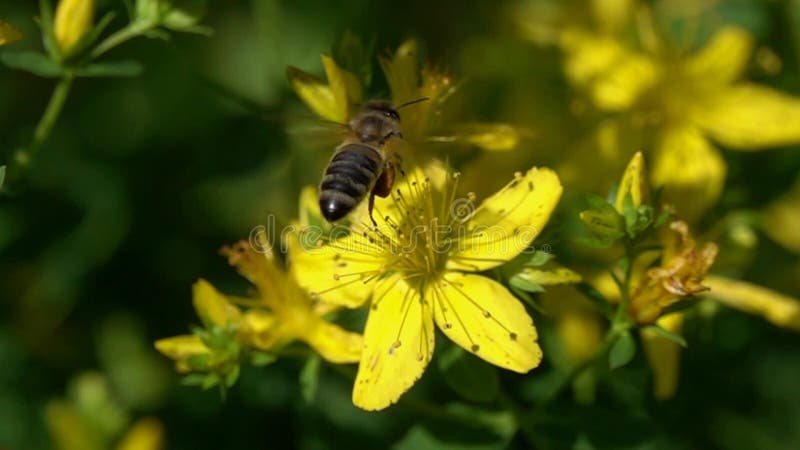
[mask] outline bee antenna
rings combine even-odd
[[[400,105],[394,109],[399,110],[405,107],[421,102],[430,100],[430,98],[428,97],[422,97],[417,99],[406,102]]]

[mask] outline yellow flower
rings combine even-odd
[[[719,248],[713,243],[707,243],[699,248],[689,234],[688,225],[681,221],[673,221],[669,227],[669,233],[662,252],[660,266],[649,269],[640,279],[638,285],[631,294],[630,313],[638,324],[652,324],[661,316],[664,309],[681,299],[708,290],[701,283],[715,260]]]
[[[260,245],[260,253],[256,253],[248,242],[242,241],[222,250],[227,256],[230,264],[236,266],[240,274],[246,278],[257,288],[258,296],[246,302],[255,306],[243,314],[240,331],[247,336],[247,340],[253,347],[263,350],[269,350],[277,344],[296,339],[306,343],[327,360],[334,363],[348,363],[358,361],[361,354],[362,340],[359,334],[346,331],[342,328],[325,320],[323,316],[331,312],[331,306],[314,301],[277,263],[270,249]]]
[[[402,44],[393,55],[380,58],[380,63],[391,91],[391,101],[396,106],[424,98],[428,99],[410,106],[401,111],[404,142],[410,143],[409,150],[417,152],[421,159],[427,155],[420,151],[419,145],[430,142],[472,145],[488,151],[503,151],[515,148],[524,134],[515,127],[507,124],[485,123],[465,123],[450,125],[442,123],[443,107],[448,99],[455,93],[456,87],[450,76],[429,66],[420,66],[417,42],[411,40]],[[288,77],[293,88],[302,101],[322,119],[343,124],[347,123],[355,107],[362,102],[363,87],[355,75],[339,67],[331,57],[323,54],[322,59],[328,82],[293,67],[288,68]]]
[[[571,310],[561,315],[557,323],[557,332],[569,362],[573,366],[577,366],[584,362],[589,360],[595,356],[603,341],[603,329],[600,321],[596,314],[577,310]]]
[[[518,173],[511,183],[475,208],[474,195],[456,199],[458,174],[449,175],[438,166],[430,165],[426,171],[415,169],[400,177],[391,197],[376,200],[375,213],[378,224],[356,224],[351,231],[323,239],[313,228],[302,231],[291,240],[289,249],[293,271],[301,285],[322,300],[355,308],[371,300],[364,338],[364,347],[353,392],[353,404],[368,410],[378,410],[390,406],[419,379],[434,352],[434,321],[440,330],[458,345],[491,363],[523,374],[538,365],[542,357],[533,323],[522,304],[499,283],[476,273],[497,267],[522,253],[545,225],[563,192],[558,177],[551,170],[533,168],[524,174]]]
[[[749,151],[800,143],[800,99],[742,79],[753,49],[753,37],[742,28],[726,26],[718,30],[701,49],[692,53],[671,46],[656,32],[651,11],[647,6],[617,1],[618,8],[606,9],[607,15],[596,13],[589,19],[573,21],[562,27],[552,40],[559,45],[564,54],[564,72],[573,86],[585,95],[595,108],[612,114],[598,126],[596,136],[581,149],[583,153],[564,164],[573,166],[591,161],[592,167],[560,171],[568,181],[587,183],[586,175],[605,165],[610,171],[635,150],[643,148],[652,154],[652,170],[650,178],[655,187],[666,187],[666,200],[676,203],[680,215],[693,221],[714,204],[721,194],[726,174],[726,165],[715,142],[733,150]],[[628,19],[634,12],[638,13],[635,28]],[[619,32],[624,26],[630,33]],[[593,5],[606,3],[598,0]]]
[[[22,37],[21,33],[14,27],[10,24],[1,20],[0,21],[0,46],[8,44],[18,40]]]
[[[770,204],[765,210],[764,225],[765,232],[774,240],[795,253],[800,253],[800,227],[796,224],[800,223],[800,181],[799,179],[791,190]]]
[[[58,5],[55,13],[54,26],[54,32],[56,43],[59,48],[62,52],[67,52],[91,29],[92,25],[95,6],[94,0],[61,0]]]

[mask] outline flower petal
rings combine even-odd
[[[739,78],[747,64],[753,48],[753,40],[751,35],[743,29],[735,26],[728,26],[715,33],[704,48],[694,55],[686,62],[684,69],[687,75],[695,79],[719,85],[732,82]]]
[[[242,327],[243,334],[249,339],[252,346],[261,350],[271,350],[282,338],[282,336],[275,332],[278,324],[275,315],[268,312],[262,309],[250,309],[245,312],[243,316]]]
[[[229,302],[226,296],[218,291],[207,281],[203,279],[199,279],[193,286],[193,304],[198,316],[207,327],[217,326],[224,327],[237,324],[241,318],[241,311],[234,305]]]
[[[495,281],[483,276],[456,272],[447,272],[438,283],[433,283],[428,289],[426,297],[435,304],[434,313],[437,325],[448,337],[460,346],[492,364],[521,373],[525,373],[539,365],[542,358],[542,352],[537,342],[538,336],[532,320],[522,304],[509,293],[507,289]]]
[[[458,126],[452,138],[453,142],[463,142],[467,144],[473,145],[487,151],[506,151],[515,149],[521,140],[521,133],[519,129],[511,125],[500,123],[471,123]]]
[[[349,111],[351,104],[360,103],[362,99],[362,90],[360,82],[355,75],[339,67],[331,56],[323,54],[322,59],[323,64],[329,84],[337,105],[337,112],[343,120],[336,120],[340,123],[345,123],[349,115]]]
[[[433,315],[430,302],[422,299],[418,290],[410,285],[398,274],[381,281],[377,286],[364,333],[364,347],[353,391],[353,404],[366,410],[379,410],[390,406],[420,378],[431,358],[434,347]]]
[[[115,450],[159,450],[164,448],[164,426],[156,417],[146,417],[136,421],[130,429],[124,434],[115,448]]]
[[[724,90],[708,98],[701,108],[697,109],[693,120],[717,141],[732,149],[743,150],[759,150],[768,147],[788,145],[800,142],[800,99],[769,88],[752,84],[740,84]]]
[[[320,78],[291,66],[287,70],[287,75],[292,86],[295,92],[302,101],[315,113],[322,118],[326,120],[343,123],[347,119],[346,112],[337,104],[337,100],[331,88]]]
[[[197,335],[180,335],[158,340],[154,344],[156,349],[161,353],[170,358],[176,360],[182,360],[195,355],[208,354],[211,352]]]
[[[644,328],[641,332],[643,347],[645,353],[653,374],[653,391],[656,399],[665,400],[673,397],[677,389],[680,369],[680,362],[681,346],[654,331]],[[656,324],[667,331],[678,333],[682,327],[683,315],[679,313],[674,313],[659,318]]]
[[[418,46],[415,40],[408,40],[399,47],[391,57],[384,57],[380,58],[380,63],[386,79],[392,94],[392,102],[397,105],[416,99],[420,82],[419,78],[418,53]]]
[[[716,202],[722,190],[726,172],[726,165],[719,153],[700,132],[696,127],[686,124],[667,127],[658,140],[651,176],[654,187],[665,187],[665,198],[675,204],[680,215],[692,219],[696,218]]]
[[[311,229],[290,234],[288,242],[290,269],[298,284],[315,298],[328,303],[354,308],[362,305],[369,297],[372,292],[377,275],[381,273],[384,262],[380,255],[373,252],[373,248],[369,242],[365,242],[362,235],[348,235],[323,245],[307,242],[320,237],[309,235],[315,231]]]
[[[796,253],[800,253],[800,229],[797,225],[800,221],[800,179],[795,185],[791,191],[783,195],[768,206],[764,212],[764,230],[772,239]]]
[[[364,342],[360,334],[347,331],[339,326],[334,324],[319,320],[318,324],[313,327],[310,333],[302,337],[310,346],[326,360],[333,363],[354,363],[360,360]]]
[[[705,279],[705,283],[711,290],[707,295],[732,308],[751,314],[761,316],[773,324],[800,332],[800,300],[760,286],[743,281],[716,276],[710,276]]]
[[[543,229],[560,198],[563,189],[557,176],[552,170],[533,168],[523,175],[519,173],[510,184],[487,199],[470,215],[466,225],[464,237],[457,242],[451,252],[446,266],[450,269],[472,271],[482,271],[496,267],[512,259],[524,250]]]

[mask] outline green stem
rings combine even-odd
[[[48,104],[35,130],[32,142],[28,146],[18,149],[13,156],[12,162],[14,169],[11,174],[15,178],[19,178],[18,172],[26,170],[31,164],[39,150],[49,137],[55,124],[59,118],[69,94],[74,78],[74,73],[67,71],[59,81],[55,88]]]
[[[107,38],[95,47],[90,54],[90,59],[93,60],[98,58],[115,47],[129,40],[139,36],[150,30],[153,26],[151,23],[142,21],[134,21],[127,26],[114,33]]]

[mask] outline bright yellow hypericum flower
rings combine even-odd
[[[381,410],[395,402],[421,376],[433,353],[435,322],[443,333],[460,346],[491,363],[523,374],[538,365],[542,356],[533,322],[521,303],[500,283],[476,273],[499,266],[523,252],[546,224],[561,195],[562,189],[558,177],[551,170],[533,168],[524,174],[520,173],[504,188],[475,208],[473,195],[457,198],[457,174],[449,175],[437,166],[429,166],[427,170],[415,169],[400,178],[391,197],[376,200],[375,211],[377,226],[366,221],[337,236],[335,228],[330,238],[319,239],[318,231],[311,227],[294,236],[289,249],[293,271],[301,284],[319,299],[356,308],[370,300],[370,309],[364,336],[364,348],[353,392],[353,403],[366,410]]]
[[[392,55],[380,58],[381,66],[391,91],[391,102],[396,105],[423,98],[429,99],[401,110],[404,141],[411,144],[408,151],[417,151],[419,159],[427,157],[425,153],[419,151],[421,146],[429,142],[471,145],[490,151],[510,150],[516,147],[522,136],[517,128],[507,124],[489,123],[466,123],[450,124],[443,120],[443,108],[448,99],[456,92],[457,87],[449,75],[430,66],[420,66],[417,42],[412,40],[404,43]],[[363,87],[355,75],[339,67],[331,57],[323,54],[322,59],[328,83],[319,78],[293,67],[288,68],[289,80],[300,99],[320,118],[345,125],[352,112],[363,100]]]
[[[9,23],[0,20],[0,46],[8,44],[18,40],[22,37],[21,33]]]
[[[249,243],[243,241],[222,250],[233,266],[257,288],[258,295],[251,298],[229,297],[219,292],[209,283],[202,279],[195,283],[193,290],[193,301],[196,312],[208,330],[228,330],[231,339],[204,338],[196,334],[176,336],[159,340],[155,345],[159,351],[176,361],[176,368],[180,373],[194,370],[227,373],[238,361],[242,349],[253,349],[267,351],[293,340],[300,340],[308,344],[325,359],[334,363],[347,363],[359,361],[362,344],[361,336],[326,321],[323,316],[333,311],[331,307],[312,300],[280,266],[275,259],[269,246],[259,246],[260,253],[251,248]],[[237,304],[246,305],[247,309],[243,311]]]
[[[62,52],[67,52],[91,29],[93,20],[95,5],[94,0],[61,0],[58,5],[55,14],[53,29],[56,43]]]

